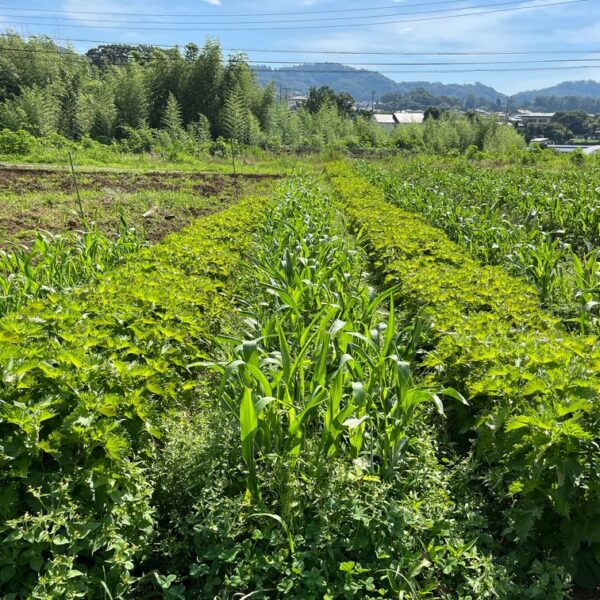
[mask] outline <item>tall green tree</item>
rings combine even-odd
[[[208,40],[190,67],[182,96],[183,115],[186,123],[196,120],[201,113],[207,118],[211,124],[213,136],[218,132],[218,122],[222,101],[220,93],[223,74],[223,59],[220,44],[212,40]]]
[[[180,104],[184,95],[184,87],[186,79],[188,66],[177,49],[172,49],[167,52],[160,50],[154,50],[148,64],[144,65],[145,83],[148,95],[148,114],[149,126],[157,128],[161,127],[169,96],[173,94]]]
[[[0,128],[7,128],[13,130],[23,129],[35,135],[40,136],[56,131],[58,114],[58,106],[54,97],[47,91],[34,86],[23,88],[20,95],[6,100],[0,105]]]
[[[117,125],[121,128],[129,127],[138,128],[147,123],[149,103],[145,77],[141,66],[135,62],[131,62],[125,67],[112,67],[108,79],[113,88],[117,113]]]
[[[563,126],[572,132],[576,136],[586,136],[592,133],[592,121],[588,114],[580,110],[564,112],[557,112],[552,119],[552,122]]]
[[[169,93],[162,121],[163,128],[175,139],[181,136],[183,129],[183,125],[181,113],[181,109],[178,102],[173,93]]]
[[[221,127],[223,135],[228,139],[239,144],[246,143],[249,123],[248,116],[248,111],[245,105],[243,96],[240,90],[235,88],[228,93],[221,115]]]

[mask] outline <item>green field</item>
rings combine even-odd
[[[599,320],[600,167],[568,158],[444,157],[423,154],[379,160],[339,160],[339,156],[237,158],[237,162],[207,158],[193,163],[106,158],[103,169],[10,166],[0,169],[0,597],[10,599],[193,599],[276,598],[529,599],[595,598],[600,581]],[[30,162],[54,162],[41,154]]]

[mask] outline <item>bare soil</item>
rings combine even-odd
[[[95,190],[100,191],[108,188],[118,192],[131,192],[153,190],[178,190],[183,186],[190,186],[199,193],[206,195],[215,195],[232,184],[235,180],[233,175],[184,172],[172,173],[166,172],[89,171],[76,173],[80,190]],[[60,191],[66,193],[75,193],[75,186],[70,172],[60,170],[9,166],[0,168],[0,192],[31,192]],[[279,175],[259,174],[245,174],[236,176],[238,181],[252,181],[278,179]]]
[[[215,212],[235,202],[237,197],[261,188],[265,189],[280,176],[254,174],[234,176],[219,174],[176,172],[88,171],[76,173],[79,189],[84,192],[83,205],[85,214],[96,222],[100,228],[110,234],[118,230],[122,214],[129,226],[143,229],[147,239],[154,243],[171,233],[179,230],[195,219]],[[8,248],[16,242],[28,245],[39,231],[58,233],[81,230],[83,225],[79,217],[76,190],[70,172],[52,169],[11,166],[0,166],[0,248]],[[182,192],[181,201],[160,203],[150,192],[170,192]],[[20,205],[13,198],[25,194],[42,194],[41,198]],[[149,192],[147,199],[137,195],[135,201],[130,196],[139,192]],[[3,205],[2,195],[10,195],[13,199]],[[52,192],[62,195],[53,198]]]

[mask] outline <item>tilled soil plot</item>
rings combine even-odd
[[[115,191],[130,192],[149,190],[157,191],[162,190],[176,191],[183,186],[190,187],[199,193],[207,195],[215,195],[233,185],[235,179],[232,175],[185,172],[151,172],[89,171],[76,174],[80,190],[101,190],[109,188]],[[0,192],[31,192],[58,191],[75,194],[75,185],[71,174],[67,170],[46,169],[8,166],[0,168]],[[275,175],[245,174],[236,176],[240,181],[259,181],[279,178]]]
[[[147,240],[157,242],[169,233],[179,230],[193,220],[224,208],[246,193],[260,189],[268,190],[279,177],[271,175],[230,175],[181,172],[139,172],[99,171],[78,173],[77,180],[85,213],[89,219],[96,221],[100,228],[109,233],[115,232],[119,227],[123,216],[129,226],[143,229]],[[70,172],[51,169],[0,167],[0,247],[8,247],[15,243],[29,244],[39,230],[56,233],[81,230],[83,225],[79,217],[75,184]]]

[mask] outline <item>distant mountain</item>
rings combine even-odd
[[[446,96],[463,100],[467,100],[470,96],[474,97],[478,100],[483,98],[490,103],[494,103],[499,99],[504,102],[507,98],[505,94],[499,92],[493,88],[478,82],[474,84],[449,84],[435,83],[424,81],[419,81],[415,82],[401,82],[397,84],[398,92],[405,94],[416,89],[422,88],[434,96]]]
[[[397,91],[397,84],[392,80],[377,72],[356,69],[337,63],[314,64],[308,63],[296,66],[273,69],[258,65],[256,73],[259,80],[264,86],[273,81],[277,87],[286,88],[288,96],[295,94],[306,94],[311,86],[319,87],[326,85],[332,88],[337,92],[348,92],[358,101],[370,101],[373,90],[377,97],[387,93]]]
[[[306,94],[311,86],[327,85],[338,92],[347,91],[358,101],[370,101],[373,91],[376,97],[391,93],[405,94],[420,88],[435,96],[446,96],[464,101],[473,96],[478,103],[482,99],[489,103],[494,103],[499,98],[502,102],[506,99],[505,95],[488,86],[479,83],[471,84],[446,84],[423,81],[398,83],[378,72],[357,69],[338,63],[315,64],[308,63],[295,66],[273,69],[259,65],[256,72],[260,82],[265,85],[272,81],[279,87],[287,89],[288,94],[298,93]]]
[[[445,97],[458,100],[470,108],[496,105],[500,102],[503,106],[509,96],[479,82],[472,84],[447,84],[424,81],[396,82],[380,73],[363,69],[359,70],[339,63],[308,63],[277,69],[261,66],[257,67],[256,73],[260,82],[265,85],[272,81],[288,95],[306,94],[311,86],[329,86],[338,92],[347,91],[359,102],[371,101],[372,91],[378,99],[385,95],[394,94],[405,95],[420,89],[435,97]],[[600,82],[589,80],[564,82],[549,88],[521,92],[512,96],[512,106],[532,106],[535,98],[540,97],[550,99],[550,102],[538,102],[536,106],[550,110],[569,110],[580,108],[591,110],[596,99],[600,106]],[[558,99],[572,98],[566,101]]]
[[[513,96],[513,99],[516,104],[530,103],[537,97],[549,97],[554,96],[562,98],[570,96],[589,98],[600,99],[600,82],[589,80],[582,80],[578,81],[567,81],[554,86],[542,89],[522,92]]]

